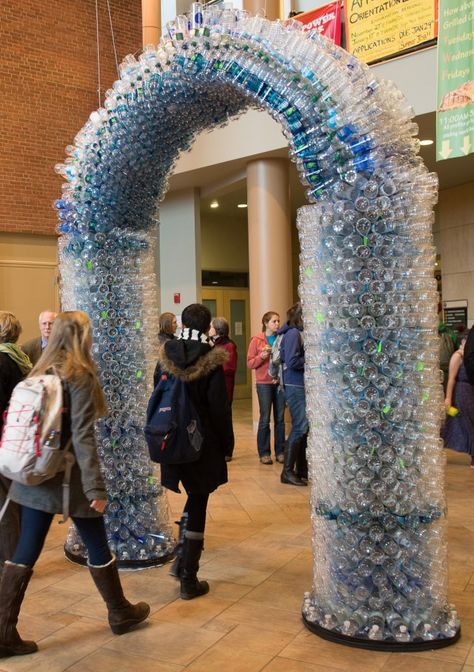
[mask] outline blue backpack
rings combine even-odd
[[[189,397],[186,383],[168,373],[163,373],[158,384],[153,392],[148,404],[144,431],[149,450],[150,460],[162,464],[177,464],[190,463],[198,460],[201,454],[203,435],[200,419]]]

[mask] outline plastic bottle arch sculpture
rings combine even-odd
[[[152,562],[170,553],[172,545],[164,499],[152,475],[141,430],[154,359],[157,328],[156,281],[153,271],[154,245],[157,235],[157,204],[163,199],[174,163],[201,130],[220,125],[252,105],[265,109],[282,125],[310,204],[300,209],[298,219],[301,247],[300,295],[304,306],[307,402],[310,425],[309,455],[312,480],[314,583],[302,606],[306,625],[320,635],[354,645],[381,648],[430,648],[449,644],[459,637],[459,622],[447,599],[443,458],[439,437],[443,393],[439,384],[434,251],[431,230],[438,183],[417,155],[416,126],[411,121],[412,111],[392,83],[375,80],[366,66],[316,33],[302,33],[297,22],[286,26],[229,10],[215,10],[188,31],[187,20],[177,17],[172,38],[123,61],[120,80],[107,92],[105,106],[92,114],[57,170],[67,178],[58,207],[64,306],[85,309],[92,317],[95,334],[94,348],[110,409],[109,417],[97,428],[110,498],[106,521],[111,545],[121,560]]]

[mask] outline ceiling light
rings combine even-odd
[[[239,208],[247,208],[247,203],[240,203],[236,206]]]
[[[215,200],[210,203],[210,208],[212,208],[214,209],[219,207],[219,204],[217,200]]]
[[[420,144],[421,146],[425,146],[432,145],[434,141],[430,139],[426,139],[424,140],[420,140]]]

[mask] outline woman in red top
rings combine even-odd
[[[278,380],[273,378],[269,375],[269,365],[271,349],[276,338],[276,334],[280,326],[280,316],[274,311],[267,311],[262,318],[262,331],[251,339],[247,355],[247,366],[255,370],[256,378],[256,387],[260,414],[257,435],[257,445],[260,462],[267,465],[272,464],[270,444],[270,414],[273,406],[274,430],[274,448],[276,460],[282,464],[284,460],[285,431],[284,418],[285,403],[283,390],[280,386]]]
[[[213,341],[215,346],[225,349],[229,355],[227,360],[223,366],[228,399],[231,408],[233,397],[237,364],[237,345],[229,338],[229,325],[227,321],[224,317],[217,317],[212,319],[209,335]],[[232,458],[235,441],[232,422],[230,426],[231,432],[225,452],[225,459],[229,462]]]

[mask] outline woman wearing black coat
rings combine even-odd
[[[3,415],[7,407],[14,388],[31,370],[32,365],[29,359],[16,344],[22,330],[20,323],[12,313],[0,310],[0,438],[3,430]],[[10,559],[18,542],[20,525],[19,520],[19,508],[11,501],[0,522],[0,577],[3,570],[4,562]],[[7,498],[11,481],[0,474],[0,511]]]
[[[203,546],[207,507],[209,494],[227,481],[227,469],[225,453],[231,422],[230,408],[227,396],[223,364],[228,356],[225,350],[211,347],[207,336],[212,316],[203,304],[191,304],[182,313],[183,329],[178,337],[165,343],[160,349],[154,380],[156,386],[164,372],[186,382],[189,397],[199,416],[203,430],[203,442],[201,455],[198,461],[187,464],[161,465],[161,481],[163,486],[180,493],[179,482],[184,488],[188,497],[180,523],[180,533],[177,551],[177,558],[170,573],[181,580],[181,599],[191,599],[207,593],[209,589],[207,582],[197,580],[197,573]]]

